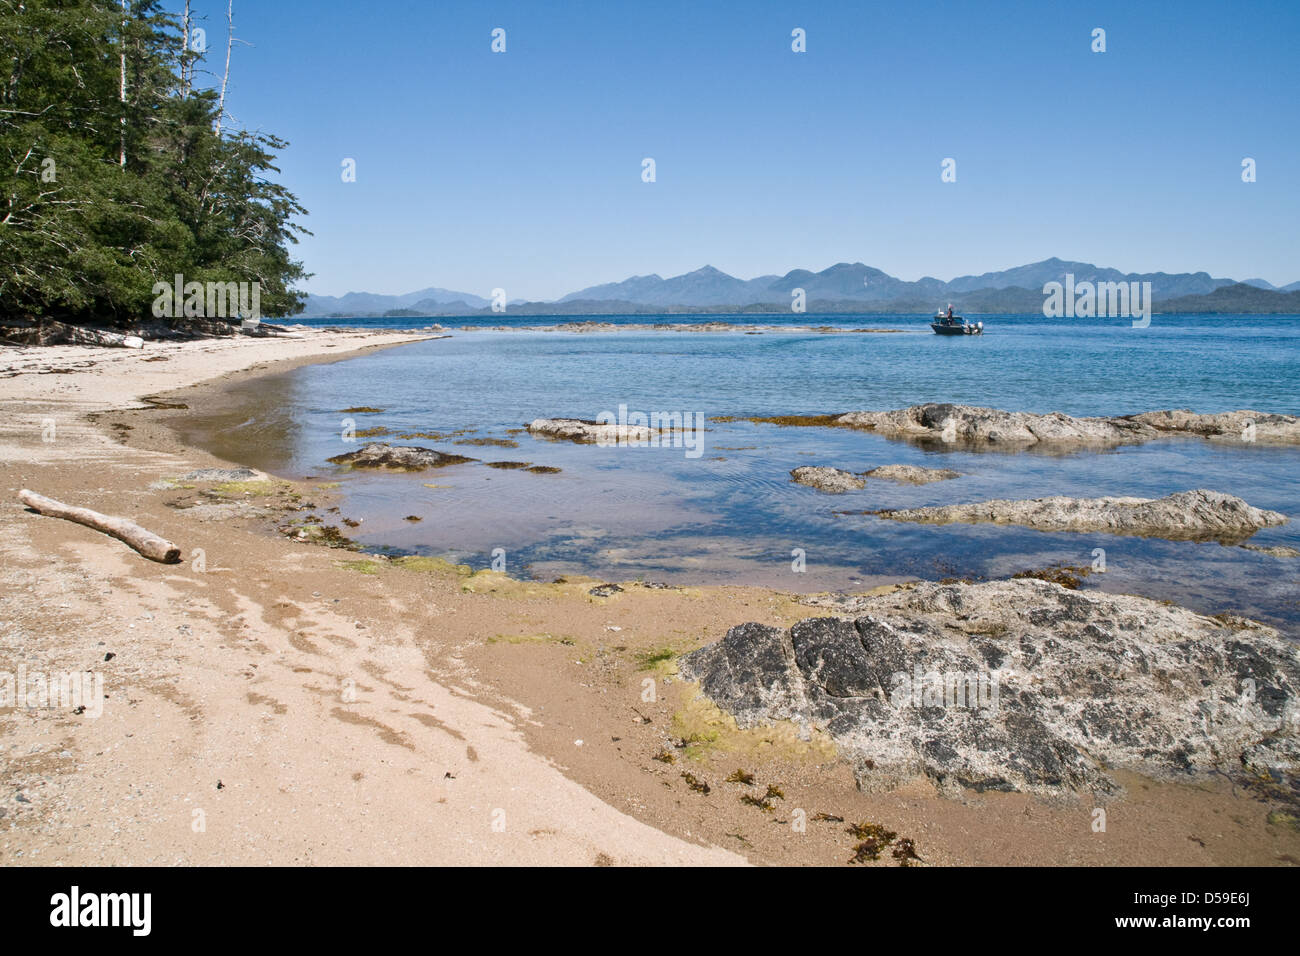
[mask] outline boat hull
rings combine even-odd
[[[976,326],[966,325],[947,325],[939,323],[931,323],[931,327],[936,334],[952,336],[971,335],[981,334],[982,330]]]

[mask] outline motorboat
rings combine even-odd
[[[935,333],[941,335],[978,335],[983,333],[983,322],[968,323],[964,317],[948,314],[940,310],[931,325]]]

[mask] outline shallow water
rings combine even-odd
[[[224,457],[290,477],[314,476],[342,481],[342,514],[365,522],[349,534],[368,548],[445,555],[481,568],[489,565],[493,548],[505,548],[509,574],[548,578],[574,572],[621,580],[639,577],[683,583],[761,583],[799,592],[849,588],[909,578],[999,576],[1051,564],[1092,565],[1095,548],[1105,549],[1106,574],[1087,577],[1085,585],[1167,599],[1210,613],[1232,610],[1295,629],[1300,620],[1299,562],[1212,543],[1174,542],[1109,535],[1044,533],[1010,526],[921,526],[840,512],[1009,497],[1124,495],[1155,497],[1195,487],[1230,492],[1255,505],[1300,517],[1300,449],[1179,438],[1099,452],[1053,455],[925,447],[846,430],[711,421],[698,458],[679,448],[606,448],[549,441],[507,432],[539,417],[593,418],[626,404],[632,411],[754,416],[896,408],[925,401],[951,401],[1015,410],[1101,416],[1184,406],[1204,413],[1242,408],[1295,414],[1300,400],[1300,317],[1156,316],[1148,329],[1133,329],[1127,320],[1046,320],[1039,317],[987,317],[983,338],[935,337],[919,317],[797,316],[799,324],[904,329],[896,334],[616,332],[452,331],[454,336],[264,378],[233,407],[201,413],[184,425],[188,438]],[[408,442],[489,461],[523,461],[562,468],[557,476],[498,470],[474,463],[409,475],[348,472],[325,459],[356,448],[341,441],[344,418],[398,432],[475,430],[457,438]],[[919,487],[870,480],[865,490],[832,496],[790,482],[790,468],[821,463],[858,472],[891,462],[953,468],[964,477]],[[1294,523],[1255,534],[1253,544],[1300,546],[1300,525]],[[715,320],[719,317],[635,316],[612,322]],[[455,444],[484,437],[517,441],[515,448]],[[792,570],[792,550],[806,552],[806,572]],[[509,324],[539,325],[565,320],[527,316]],[[343,415],[342,408],[376,406],[383,413]],[[766,325],[780,319],[758,315],[731,320]]]

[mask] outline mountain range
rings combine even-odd
[[[398,309],[438,309],[445,306],[459,304],[477,309],[490,307],[490,301],[469,293],[456,292],[435,287],[431,287],[402,295],[392,295],[364,292],[350,292],[340,297],[313,295],[308,295],[303,315],[308,317],[318,315],[356,315],[379,314]]]
[[[1086,263],[1053,258],[1005,270],[958,277],[947,282],[929,276],[909,282],[862,263],[838,263],[819,272],[802,269],[744,280],[709,266],[668,279],[654,274],[583,288],[551,302],[510,302],[510,313],[539,314],[689,312],[774,312],[790,310],[794,289],[803,289],[808,312],[930,312],[949,303],[969,312],[1039,312],[1043,306],[1043,285],[1072,274],[1075,282],[1149,282],[1157,311],[1300,312],[1300,280],[1279,288],[1261,279],[1214,278],[1207,273],[1127,273]],[[474,294],[433,287],[399,296],[354,291],[340,297],[308,295],[303,317],[383,315],[470,315],[490,312],[490,301]]]

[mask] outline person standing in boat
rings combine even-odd
[[[953,317],[953,307],[951,303],[950,303],[947,310],[947,320],[951,321]]]

